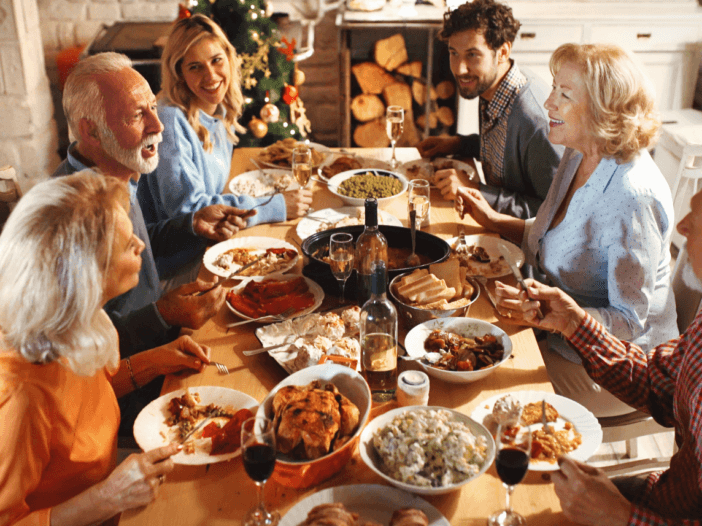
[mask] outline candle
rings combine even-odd
[[[401,373],[398,378],[397,401],[400,406],[428,405],[429,391],[429,379],[427,375],[421,371],[409,370]]]

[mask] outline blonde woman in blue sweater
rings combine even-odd
[[[198,210],[209,205],[221,203],[248,210],[267,198],[256,198],[222,193],[229,176],[233,149],[238,140],[235,132],[244,133],[245,129],[236,121],[242,114],[243,100],[240,82],[239,61],[236,52],[219,26],[202,14],[177,22],[170,34],[162,55],[162,89],[158,96],[158,115],[164,126],[163,141],[159,147],[160,159],[156,176],[142,178],[139,187],[139,199],[147,223]],[[276,195],[269,204],[257,209],[258,214],[248,219],[248,225],[283,221],[304,215],[312,201],[310,190],[303,189]]]

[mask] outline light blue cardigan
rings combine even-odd
[[[229,178],[233,146],[227,137],[225,126],[220,116],[214,117],[200,111],[200,122],[208,129],[213,147],[212,153],[206,152],[195,131],[190,125],[184,111],[160,99],[158,110],[159,117],[164,126],[163,141],[159,146],[159,163],[155,172],[140,179],[138,196],[146,222],[150,223],[198,210],[209,205],[224,204],[248,210],[268,198],[255,198],[222,193]],[[264,223],[285,221],[286,217],[285,201],[283,195],[276,195],[269,205],[258,208],[256,215],[248,219],[248,226]]]

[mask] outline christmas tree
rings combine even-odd
[[[269,5],[265,0],[198,0],[196,5],[185,11],[181,10],[181,16],[187,16],[191,13],[205,14],[219,24],[236,50],[241,60],[242,88],[246,103],[239,122],[249,130],[240,138],[239,147],[268,146],[279,140],[291,137],[300,140],[304,139],[311,130],[297,87],[304,81],[304,74],[298,70],[294,61],[295,39],[291,42],[281,36],[276,23],[272,20]]]

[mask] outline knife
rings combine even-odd
[[[212,414],[208,414],[204,420],[203,420],[197,425],[189,432],[187,433],[185,437],[180,440],[179,444],[184,444],[188,438],[189,439],[196,432],[204,426],[204,424],[208,422],[213,416]]]
[[[527,297],[529,297],[528,288],[524,280],[520,270],[512,258],[512,256],[507,247],[504,243],[498,243],[498,247],[502,256],[508,264],[510,268],[512,273],[523,290],[527,293]],[[537,316],[539,319],[543,319],[543,315],[540,309],[541,308],[537,308]]]
[[[220,286],[223,282],[228,280],[240,273],[244,270],[254,265],[268,255],[265,253],[254,260],[239,268],[231,273],[222,280],[218,281],[215,285],[203,291],[201,291],[196,295],[201,296]]]

